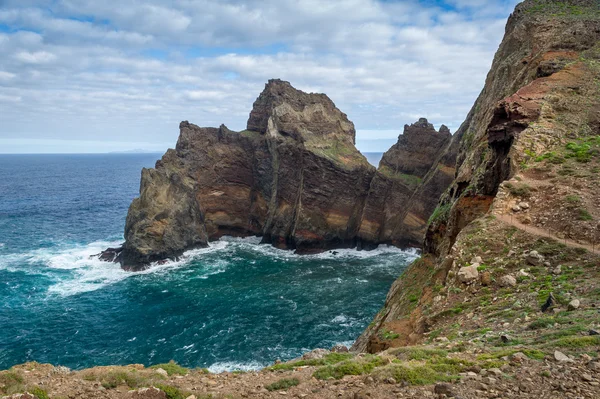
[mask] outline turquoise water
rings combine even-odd
[[[138,273],[123,272],[117,265],[100,262],[90,257],[108,246],[120,244],[127,207],[138,191],[140,168],[152,166],[158,154],[138,155],[38,155],[0,156],[0,331],[0,370],[30,360],[80,368],[103,364],[156,363],[174,360],[188,367],[210,367],[213,371],[258,368],[279,359],[290,359],[310,349],[352,343],[383,304],[389,286],[415,255],[395,248],[384,247],[371,252],[344,250],[302,257],[258,243],[258,238],[220,240],[206,249],[191,251],[180,262],[172,262]]]

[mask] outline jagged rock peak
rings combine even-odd
[[[449,130],[446,126],[442,125],[439,132],[435,130],[434,126],[425,118],[420,118],[418,121],[410,125],[405,125],[403,134],[398,137],[398,142],[385,153],[382,158],[379,169],[383,172],[396,174],[400,173],[404,175],[414,175],[415,177],[424,178],[438,154],[450,141],[452,136]]]
[[[425,118],[420,118],[418,121],[410,125],[406,124],[404,127],[404,131],[403,135],[408,137],[415,135],[441,134],[445,136],[452,136],[447,126],[441,124],[440,130],[436,131],[435,127]]]
[[[347,115],[341,112],[327,95],[316,93],[306,93],[293,87],[289,82],[278,79],[270,79],[254,104],[247,123],[247,130],[255,131],[272,136],[286,136],[302,142],[318,139],[324,136],[334,135],[338,139],[355,144],[355,129],[353,123],[348,120]]]

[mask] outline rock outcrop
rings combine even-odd
[[[262,236],[263,243],[304,253],[347,247],[371,248],[381,243],[400,245],[418,245],[424,233],[426,221],[435,206],[436,200],[424,200],[418,208],[407,206],[423,182],[438,172],[430,170],[436,159],[445,151],[452,135],[445,126],[438,133],[425,119],[406,127],[397,144],[385,154],[378,172],[355,147],[355,127],[326,95],[301,92],[282,80],[271,80],[255,102],[247,124],[247,130],[235,133],[223,125],[218,128],[201,128],[186,121],[180,124],[180,135],[175,149],[169,149],[153,169],[143,169],[139,197],[132,202],[126,219],[125,242],[122,248],[112,248],[101,254],[101,259],[119,261],[125,269],[139,269],[153,262],[179,257],[185,250],[201,247],[223,236]],[[425,194],[438,197],[451,181],[454,169],[451,164]]]
[[[452,139],[437,170],[450,162],[456,164],[456,176],[431,215],[424,242],[423,257],[408,268],[389,292],[385,306],[371,325],[355,343],[354,350],[377,351],[393,345],[404,345],[417,342],[429,331],[436,328],[432,308],[444,298],[435,294],[454,284],[464,284],[461,268],[468,259],[462,259],[461,244],[474,236],[471,228],[470,238],[460,234],[469,226],[488,223],[483,217],[489,212],[500,215],[512,205],[520,204],[533,188],[522,183],[520,189],[516,186],[524,177],[513,179],[519,172],[535,181],[531,184],[540,185],[546,179],[554,185],[556,176],[565,176],[560,183],[580,193],[580,206],[586,205],[584,199],[590,197],[590,205],[598,195],[597,185],[583,186],[567,176],[577,168],[593,173],[597,151],[592,148],[600,133],[600,88],[597,83],[600,78],[600,3],[594,0],[527,0],[518,5],[508,21],[504,38],[497,52],[483,90],[466,119]],[[547,207],[552,198],[540,198],[517,208],[535,216],[535,208]],[[589,222],[580,222],[575,230],[593,229],[595,207],[579,210]],[[393,329],[403,335],[394,342],[383,341],[381,332]],[[516,284],[515,277],[503,280],[508,287]],[[485,238],[485,229],[479,229],[477,237]],[[523,224],[534,222],[530,216]],[[541,230],[546,237],[553,235]],[[518,263],[515,271],[524,266]],[[426,188],[425,182],[418,191]],[[554,207],[560,206],[558,198]],[[501,273],[495,279],[500,282]]]

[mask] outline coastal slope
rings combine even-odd
[[[565,322],[576,323],[581,314],[566,311],[571,298],[590,306],[595,306],[593,291],[596,284],[597,251],[600,189],[598,172],[600,168],[600,5],[594,1],[574,0],[565,2],[529,0],[518,5],[508,21],[505,36],[495,57],[484,88],[464,123],[453,137],[450,147],[457,148],[456,175],[429,220],[422,256],[392,286],[383,309],[354,345],[353,350],[376,352],[392,347],[414,344],[488,325],[485,319],[493,312],[492,330],[505,333],[525,342],[531,334],[521,329],[521,323],[547,318],[541,306],[550,301],[550,305],[543,309],[564,316]],[[587,329],[594,329],[598,322],[597,312],[591,312],[592,318],[569,333],[577,337]],[[503,307],[511,311],[497,313]]]

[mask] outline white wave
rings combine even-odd
[[[218,240],[230,243],[244,249],[260,253],[262,255],[276,259],[287,259],[291,258],[308,259],[366,259],[389,254],[402,254],[411,258],[420,256],[420,251],[415,248],[402,249],[392,246],[384,245],[380,245],[375,249],[367,251],[354,248],[348,249],[335,249],[316,254],[299,255],[290,250],[276,248],[269,244],[260,244],[262,238],[258,237],[251,237],[239,238],[226,236]]]
[[[62,296],[68,296],[96,290],[134,276],[168,272],[186,265],[192,260],[204,254],[224,249],[228,244],[224,242],[214,242],[208,248],[196,249],[185,252],[178,260],[165,262],[161,264],[154,263],[144,270],[136,272],[124,271],[119,264],[104,262],[95,257],[91,256],[110,246],[103,243],[99,251],[96,243],[88,245],[85,250],[78,250],[52,257],[48,262],[49,267],[71,269],[76,274],[73,278],[59,282],[49,287],[48,292]],[[223,262],[217,262],[218,270],[209,270],[202,277],[223,272]]]
[[[390,254],[401,254],[410,259],[419,256],[417,250],[402,250],[395,247],[383,245],[372,251],[359,251],[355,249],[339,249],[311,255],[295,255],[293,251],[278,249],[270,245],[260,245],[261,237],[234,238],[225,237],[210,243],[208,248],[196,249],[185,252],[177,261],[168,261],[161,264],[155,263],[145,270],[137,272],[123,271],[118,264],[100,261],[97,257],[91,256],[99,253],[106,248],[118,246],[123,241],[98,241],[83,245],[58,245],[52,248],[43,248],[24,253],[10,254],[0,257],[0,269],[46,275],[57,281],[47,289],[50,295],[69,296],[81,293],[94,291],[134,276],[168,272],[186,265],[192,260],[212,252],[226,250],[230,253],[231,247],[254,252],[274,260],[307,259],[365,259]],[[197,278],[205,279],[212,275],[225,272],[230,262],[223,259],[211,260],[211,265],[203,265],[204,270]],[[383,265],[387,262],[375,262]]]
[[[256,371],[262,369],[270,364],[265,363],[255,362],[244,363],[236,362],[217,362],[207,368],[212,373],[218,373],[236,371]]]

